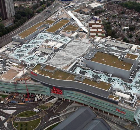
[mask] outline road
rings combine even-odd
[[[1,119],[0,122],[0,130],[15,130],[15,129],[12,124],[12,121],[29,121],[34,120],[40,118],[41,118],[41,122],[37,128],[35,129],[38,130],[44,130],[44,129],[52,124],[57,123],[55,122],[60,122],[59,116],[51,120],[48,120],[52,117],[57,116],[55,115],[60,115],[60,112],[64,110],[65,108],[73,103],[72,101],[70,102],[67,100],[63,101],[62,99],[59,99],[53,104],[54,105],[46,110],[42,110],[35,115],[31,117],[24,118],[20,117],[16,117],[16,115],[24,111],[31,110],[33,110],[33,108],[36,108],[40,102],[36,103],[19,104],[0,104],[0,116],[2,116],[6,118],[2,121]],[[11,115],[6,113],[1,110],[17,110]],[[7,127],[5,127],[4,123],[7,123]]]
[[[11,116],[13,119],[14,116],[22,112],[27,110],[31,110],[37,106],[39,104],[35,103],[30,103],[26,104],[21,104],[23,105],[19,104],[0,104],[0,116],[2,116],[6,118],[2,121],[1,119],[0,124],[0,130],[10,130],[14,129],[11,121],[9,122],[7,121],[11,120]],[[8,114],[2,111],[3,110],[17,110],[11,115],[12,114]],[[4,125],[4,123],[7,122],[7,129]]]
[[[43,117],[41,124],[35,129],[38,130],[43,130],[52,124],[57,123],[55,122],[60,122],[60,118],[58,117],[53,119],[49,121],[50,117],[52,117],[58,115],[59,115],[60,111],[64,110],[65,108],[73,103],[72,101],[69,102],[68,100],[62,101],[64,100],[59,99],[58,100],[52,107],[45,111],[48,113],[47,115]]]
[[[135,125],[133,125],[131,123],[131,128],[133,126],[133,129],[128,129],[124,127],[128,124],[130,124],[130,123],[120,118],[117,118],[106,114],[98,111],[96,110],[94,110],[97,115],[103,118],[108,122],[109,122],[110,127],[111,125],[112,130],[139,130],[139,127]]]
[[[12,37],[15,36],[21,32],[25,30],[35,24],[44,20],[48,18],[53,14],[61,7],[62,7],[62,5],[58,3],[55,3],[55,2],[50,6],[45,9],[45,10],[40,13],[36,15],[21,26],[15,30],[7,34],[0,38],[0,47],[2,47],[7,44],[11,42],[12,42]],[[51,13],[46,12],[48,9],[50,12]]]

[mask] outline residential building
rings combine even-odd
[[[15,14],[14,7],[13,0],[0,0],[0,8],[1,16],[3,20],[8,19],[14,16]]]

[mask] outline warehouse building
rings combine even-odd
[[[112,48],[105,45],[106,43],[106,41],[103,45],[105,46],[101,46],[102,44],[98,46],[98,45],[94,48],[93,48],[84,56],[84,60],[83,60],[86,66],[92,69],[98,70],[104,72],[106,72],[115,76],[125,79],[129,79],[131,72],[136,69],[136,68],[138,64],[138,59],[139,55],[140,54],[136,53],[135,54],[129,51],[130,52],[126,52],[123,50],[121,50],[117,48],[113,47]]]

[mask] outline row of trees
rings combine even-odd
[[[32,17],[33,17],[35,13],[39,13],[45,9],[47,5],[48,6],[50,5],[55,1],[53,0],[46,0],[48,1],[42,0],[44,1],[41,1],[38,3],[32,6],[32,8],[26,8],[22,6],[18,7],[15,8],[16,13],[15,14],[14,24],[13,25],[8,27],[4,27],[4,26],[1,22],[0,25],[0,37],[1,37],[6,34],[14,30],[20,26]],[[17,0],[19,1],[21,0]]]
[[[14,23],[12,26],[6,27],[1,23],[0,24],[0,37],[12,31],[20,26],[24,23],[29,19],[34,16],[34,12],[30,9],[28,8],[20,7],[20,10],[16,11]]]
[[[99,9],[101,10],[95,10],[94,12],[95,16],[97,16],[106,11],[103,9]]]
[[[112,30],[111,24],[112,23],[108,22],[103,21],[104,28],[106,32],[106,36],[111,36],[113,38],[118,38],[117,34],[116,36],[116,31],[114,30]]]
[[[120,5],[128,9],[133,9],[138,12],[140,12],[140,3],[128,1],[129,2],[126,2],[120,3]]]
[[[33,5],[32,7],[33,11],[34,9],[36,13],[38,13],[42,11],[42,9],[43,11],[46,6],[50,6],[55,0],[42,0],[44,1],[40,1],[40,2]]]

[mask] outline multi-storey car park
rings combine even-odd
[[[88,15],[85,16],[74,12],[70,10],[61,9],[50,17],[50,18],[37,24],[22,32],[13,38],[13,42],[0,49],[1,59],[4,59],[1,64],[0,90],[6,92],[13,92],[26,93],[26,85],[24,81],[26,79],[29,93],[41,94],[50,96],[52,95],[60,98],[72,100],[92,107],[103,111],[133,122],[136,121],[139,125],[140,121],[140,88],[139,90],[140,82],[139,78],[140,76],[140,72],[139,67],[140,63],[139,59],[140,55],[140,46],[124,43],[120,41],[112,40],[109,37],[105,38],[98,37],[93,39],[89,36],[88,30],[88,21],[92,21]]]

